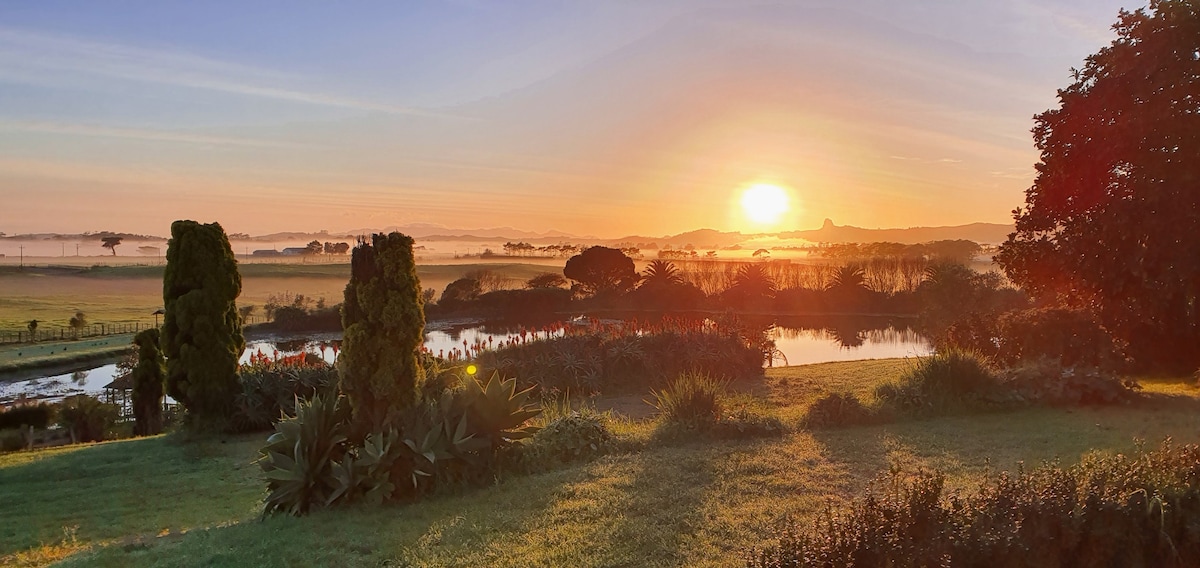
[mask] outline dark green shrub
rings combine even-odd
[[[416,403],[424,378],[424,372],[416,357],[422,342],[425,321],[421,291],[413,254],[413,238],[395,232],[387,235],[374,234],[370,243],[362,242],[353,249],[350,280],[346,287],[343,308],[344,338],[339,362],[341,391],[346,395],[352,409],[356,435],[374,431],[382,431]]]
[[[194,221],[176,221],[171,226],[172,237],[168,244],[163,284],[165,312],[161,343],[167,362],[167,393],[185,407],[192,425],[208,429],[226,429],[238,389],[237,374],[238,362],[245,345],[236,300],[241,291],[241,278],[227,236],[218,223],[202,225]]]
[[[297,402],[307,400],[318,394],[331,398],[336,396],[338,375],[335,367],[318,359],[314,361],[297,360],[281,361],[259,361],[241,366],[239,377],[242,390],[236,399],[232,422],[234,429],[245,432],[269,429],[284,416],[295,416]]]
[[[1097,368],[1064,366],[1060,360],[1045,358],[1037,361],[1027,361],[1003,372],[1003,384],[1016,401],[1060,405],[1095,404],[1108,404],[1128,402],[1134,399],[1141,387],[1135,381],[1121,378],[1111,371]]]
[[[752,552],[746,562],[749,567],[887,566],[902,567],[935,566],[1130,566],[1183,567],[1200,565],[1200,533],[1194,520],[1200,517],[1200,445],[1174,446],[1168,440],[1155,452],[1138,451],[1134,456],[1088,456],[1078,465],[1065,469],[1052,465],[987,479],[975,493],[944,495],[944,475],[924,472],[905,480],[897,472],[842,513],[828,510],[805,528],[789,522],[777,536],[778,543]]]
[[[999,383],[995,371],[985,358],[972,351],[955,348],[946,348],[929,357],[919,358],[917,364],[897,382],[883,384],[876,388],[875,395],[883,403],[904,411],[921,413],[926,412],[938,413],[994,400],[999,394]]]
[[[45,403],[37,403],[35,404],[25,404],[14,406],[0,412],[0,430],[14,429],[32,426],[36,429],[45,429],[54,422],[55,414],[55,406]]]
[[[527,451],[526,456],[529,461],[534,463],[546,460],[558,462],[567,462],[590,458],[603,453],[613,437],[605,422],[604,417],[591,410],[569,412],[550,421],[535,434]]]
[[[682,425],[694,429],[708,429],[720,419],[722,398],[725,393],[727,382],[699,372],[688,372],[681,375],[661,390],[652,390],[651,394],[653,398],[652,405],[656,407],[665,422]]]
[[[26,448],[27,444],[25,434],[22,430],[16,429],[5,429],[0,431],[0,452],[8,452],[17,451]]]
[[[78,442],[85,442],[102,441],[110,435],[112,427],[120,417],[120,410],[115,404],[107,403],[86,395],[74,395],[63,400],[59,407],[59,424],[70,431],[73,441]]]
[[[866,424],[872,422],[877,414],[870,408],[865,405],[852,393],[830,393],[816,400],[807,410],[802,420],[804,426],[810,428],[835,427]]]
[[[153,435],[162,432],[164,426],[163,413],[163,405],[166,369],[166,363],[159,346],[160,333],[156,327],[139,332],[134,339],[134,343],[138,348],[138,357],[136,366],[131,370],[132,388],[132,404],[135,421],[133,433],[138,436]]]
[[[1014,365],[1020,362],[1049,358],[1059,359],[1064,366],[1081,366],[1097,368],[1115,368],[1122,363],[1119,349],[1108,332],[1086,310],[1047,308],[1039,308],[1003,313],[997,321],[997,337],[998,347],[995,359],[999,364]]]

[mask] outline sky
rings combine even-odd
[[[422,223],[458,228],[510,227],[608,237],[673,234],[699,228],[751,232],[817,228],[824,221],[874,228],[1008,222],[1033,178],[1032,116],[1056,105],[1056,90],[1070,84],[1070,70],[1110,41],[1118,9],[1142,7],[1113,0],[875,0],[756,2],[745,0],[648,0],[371,2],[0,1],[0,233],[111,231],[166,235],[175,218],[218,221],[230,232],[339,231]],[[766,184],[784,189],[788,210],[759,224],[739,206],[743,189]]]

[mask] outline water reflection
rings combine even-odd
[[[794,365],[862,359],[923,356],[933,352],[929,343],[904,320],[884,318],[829,318],[809,317],[765,318],[738,318],[736,323],[749,333],[761,333],[774,342],[782,357],[776,362]],[[425,345],[433,354],[447,356],[451,351],[477,346],[495,348],[509,341],[542,339],[562,334],[561,321],[548,322],[506,322],[474,323],[427,332]],[[57,400],[73,394],[98,394],[118,373],[116,364],[110,364],[90,369],[25,381],[0,383],[0,404],[23,396]],[[335,362],[341,348],[341,339],[334,336],[250,342],[240,361],[249,362],[251,354],[260,353],[271,358],[311,353],[330,363]],[[631,325],[653,325],[663,322],[640,314],[621,319]],[[700,321],[713,318],[712,314],[696,314],[691,317]],[[681,316],[673,315],[671,320],[679,321]]]

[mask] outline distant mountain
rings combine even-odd
[[[953,240],[964,239],[983,244],[997,244],[1006,240],[1008,234],[1015,230],[1014,226],[1009,224],[977,223],[955,226],[929,227],[916,227],[901,229],[870,229],[851,226],[837,226],[829,219],[825,219],[823,226],[819,229],[778,233],[781,238],[799,238],[814,242],[833,243],[849,243],[892,242],[904,244],[915,244],[941,240]]]
[[[509,227],[477,229],[449,228],[443,225],[428,223],[413,223],[409,224],[388,226],[381,229],[362,228],[342,232],[341,234],[350,236],[367,235],[380,232],[387,233],[395,231],[426,241],[464,240],[529,239],[586,239],[593,240],[597,237],[587,236],[579,236],[555,230],[550,230],[543,232],[524,231]]]
[[[25,241],[40,241],[44,240],[57,241],[98,241],[110,237],[117,237],[127,241],[166,241],[167,238],[158,236],[106,231],[99,232],[69,233],[32,233],[9,235],[0,234],[0,238],[5,239]]]

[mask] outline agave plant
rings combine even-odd
[[[295,515],[303,515],[314,507],[326,506],[338,498],[337,491],[339,484],[333,473],[333,465],[345,455],[347,438],[344,411],[339,409],[338,399],[318,395],[307,401],[296,404],[296,416],[282,420],[275,425],[275,433],[268,438],[267,445],[260,450],[262,455],[258,461],[268,481],[268,494],[264,506],[264,516],[277,511]]]
[[[541,413],[540,406],[529,401],[534,386],[517,392],[515,379],[502,380],[497,372],[493,374],[485,386],[474,379],[467,381],[462,396],[466,406],[466,415],[470,430],[476,435],[488,442],[493,451],[512,441],[530,437],[537,431],[536,427],[524,425],[528,421]]]

